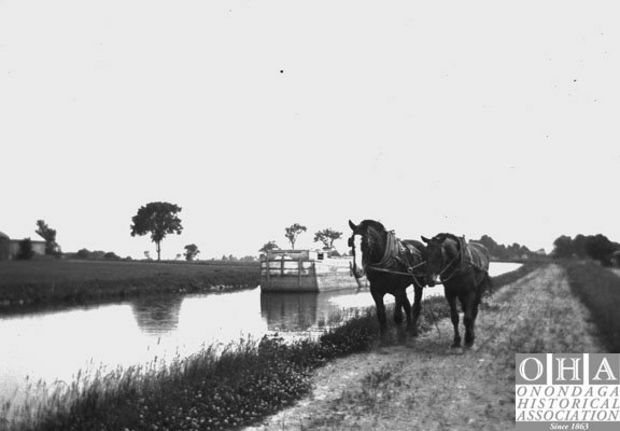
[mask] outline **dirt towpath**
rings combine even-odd
[[[452,326],[447,318],[439,323],[440,335],[435,329],[416,339],[411,338],[401,345],[379,348],[369,353],[354,355],[334,361],[316,371],[313,379],[314,389],[310,396],[246,431],[291,430],[501,430],[514,428],[514,353],[521,352],[601,352],[602,346],[593,335],[594,327],[590,324],[587,310],[571,293],[563,270],[554,264],[537,270],[496,293],[481,309],[477,322],[476,342],[472,350],[450,349]]]

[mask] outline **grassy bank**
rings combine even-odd
[[[234,264],[214,262],[196,263],[174,263],[56,260],[35,260],[33,261],[10,261],[0,262],[0,308],[9,308],[73,303],[78,304],[110,301],[143,295],[177,292],[198,292],[221,286],[255,286],[259,283],[259,263],[238,263]]]
[[[567,272],[571,288],[589,310],[593,321],[597,327],[601,338],[605,343],[610,352],[620,352],[620,315],[618,311],[620,307],[620,277],[613,273],[609,269],[592,262],[572,262],[568,261],[563,264]]]
[[[343,325],[324,334],[316,341],[304,340],[286,344],[279,338],[264,338],[258,343],[243,342],[218,356],[213,349],[207,349],[191,357],[179,360],[162,370],[147,370],[132,368],[92,380],[81,389],[76,385],[68,392],[59,393],[51,397],[46,408],[37,411],[31,408],[24,411],[26,422],[13,428],[20,430],[85,430],[124,429],[141,430],[228,429],[252,423],[281,409],[307,394],[310,389],[310,374],[313,369],[334,358],[371,349],[378,341],[378,325],[372,308],[362,317],[354,318]],[[450,315],[444,299],[435,297],[425,301],[422,310],[421,331],[433,329],[436,320]],[[496,289],[527,274],[535,266],[524,266],[511,273],[495,278]],[[398,340],[397,334],[392,334],[392,341]]]

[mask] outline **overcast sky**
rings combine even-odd
[[[559,234],[602,233],[620,242],[618,194],[620,159],[620,29],[614,1],[452,1],[412,2],[314,1],[0,0],[0,230],[14,238],[34,237],[36,219],[43,219],[56,230],[63,250],[98,249],[138,257],[154,247],[148,238],[131,238],[129,225],[139,206],[161,199],[182,206],[183,234],[164,239],[161,256],[172,259],[187,244],[196,242],[204,257],[254,254],[269,239],[285,246],[284,227],[297,222],[309,227],[297,246],[311,246],[314,231],[329,227],[348,233],[347,220],[378,219],[404,239],[448,231],[474,238],[486,233],[502,243],[520,242],[533,249],[549,249]]]

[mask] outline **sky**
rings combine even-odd
[[[309,230],[300,236],[296,248],[313,247],[314,232],[329,227],[349,235],[348,220],[377,219],[403,239],[448,231],[475,239],[486,233],[501,243],[517,243],[550,251],[557,236],[602,233],[620,242],[617,191],[620,162],[620,34],[614,2],[538,1],[390,1],[329,1],[0,0],[0,230],[13,238],[35,237],[36,220],[42,219],[58,231],[57,239],[64,251],[102,250],[136,258],[156,251],[148,237],[130,237],[131,217],[149,201],[169,201],[182,207],[183,234],[166,237],[162,244],[162,258],[174,258],[186,244],[197,244],[202,258],[253,255],[270,239],[285,247],[284,227],[298,222]],[[346,250],[346,239],[335,244]]]

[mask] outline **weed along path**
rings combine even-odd
[[[336,360],[317,370],[313,377],[313,390],[310,396],[245,431],[288,430],[413,430],[481,430],[512,429],[514,425],[514,353],[531,352],[598,352],[604,349],[596,337],[586,309],[571,293],[565,272],[558,265],[548,265],[499,290],[482,305],[477,321],[477,337],[474,347],[467,351],[449,348],[452,338],[452,326],[448,318],[439,322],[439,334],[436,328],[415,339],[409,339],[403,344],[377,348],[368,353],[358,354]]]

